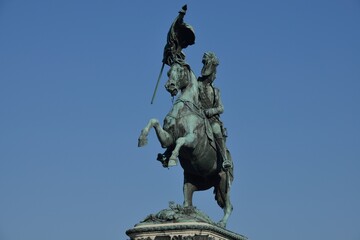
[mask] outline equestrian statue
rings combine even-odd
[[[163,63],[159,78],[165,65],[171,66],[167,73],[168,79],[165,85],[166,90],[174,97],[178,96],[174,102],[172,108],[165,118],[162,127],[158,119],[151,119],[142,131],[138,140],[138,146],[145,146],[149,132],[153,127],[160,143],[166,151],[158,155],[158,159],[165,168],[175,166],[179,162],[184,171],[184,183],[183,187],[184,203],[184,208],[193,206],[192,198],[195,191],[207,190],[214,187],[215,198],[219,206],[224,210],[224,214],[218,225],[225,228],[233,208],[230,199],[230,189],[233,178],[233,164],[230,153],[226,146],[226,140],[227,134],[220,117],[224,109],[221,101],[219,89],[215,88],[213,83],[216,78],[216,71],[219,61],[215,54],[211,52],[205,52],[202,61],[203,65],[201,76],[197,78],[189,65],[185,61],[185,55],[181,50],[195,43],[195,36],[193,28],[184,22],[183,19],[187,9],[185,5],[171,26],[167,38],[167,43],[164,49]],[[155,95],[155,88],[152,103]]]

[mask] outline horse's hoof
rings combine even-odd
[[[183,212],[188,215],[193,214],[195,214],[196,213],[195,208],[194,206],[186,206],[188,207],[183,207]]]
[[[168,167],[176,166],[177,164],[176,158],[175,160],[170,158],[168,163]]]
[[[226,228],[226,223],[222,221],[221,221],[216,224],[216,225],[222,228]]]
[[[145,137],[140,137],[138,140],[138,147],[142,147],[146,145],[148,142],[147,138]]]

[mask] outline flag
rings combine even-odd
[[[167,36],[167,42],[164,48],[163,59],[163,63],[171,66],[175,62],[185,62],[185,56],[181,49],[183,49],[190,45],[193,45],[195,42],[195,33],[193,27],[183,21],[187,9],[187,5],[184,5],[178,15],[175,19],[171,26]]]

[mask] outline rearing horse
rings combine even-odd
[[[204,190],[214,187],[215,198],[218,204],[224,211],[224,216],[218,224],[224,228],[233,208],[230,201],[230,185],[233,179],[232,168],[225,172],[222,168],[221,159],[214,146],[211,129],[207,119],[200,106],[197,79],[187,64],[174,63],[168,72],[169,79],[165,85],[166,90],[174,97],[181,90],[181,94],[174,104],[171,110],[165,118],[163,128],[157,119],[150,119],[147,125],[141,132],[138,143],[139,147],[144,146],[147,142],[147,135],[153,126],[155,130],[162,147],[172,151],[168,161],[168,166],[175,166],[178,158],[184,171],[184,183],[183,187],[184,201],[184,207],[188,207],[192,206],[192,202],[193,192]],[[227,150],[228,159],[232,158]]]

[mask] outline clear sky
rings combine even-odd
[[[306,0],[168,1],[158,1],[26,0],[0,0],[0,240],[111,240],[128,239],[124,232],[148,215],[168,207],[168,201],[182,202],[182,169],[178,166],[168,170],[155,161],[157,153],[163,151],[152,130],[147,147],[137,148],[137,141],[140,131],[152,116],[162,120],[171,107],[171,97],[163,88],[166,78],[164,73],[154,104],[149,104],[161,65],[162,53],[169,27],[183,4],[188,3],[188,12],[184,20],[195,28],[196,44],[185,49],[187,60],[197,76],[201,69],[201,56],[206,51],[214,51],[220,59],[215,85],[221,90],[225,111],[222,118],[229,132],[227,143],[234,160],[236,171],[232,191],[233,213],[229,220],[228,229],[255,239],[299,240],[303,239],[360,240],[360,0]],[[195,193],[194,204],[216,221],[223,216],[210,191]]]

